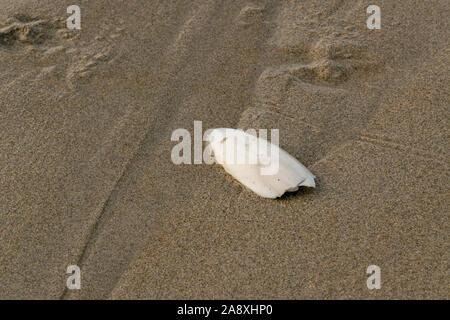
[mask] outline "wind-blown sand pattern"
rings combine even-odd
[[[368,1],[211,1],[207,0],[121,1],[82,1],[82,30],[71,31],[65,28],[67,1],[0,1],[0,210],[0,298],[54,299],[107,298],[185,299],[216,298],[305,299],[448,298],[449,278],[449,98],[448,1],[381,1],[382,30],[368,30],[366,25]],[[218,127],[280,129],[280,145],[317,175],[317,189],[303,190],[275,201],[259,199],[214,165],[174,165],[170,160],[172,131],[180,127],[193,131],[193,120],[202,120],[204,129]],[[66,290],[66,267],[72,263],[82,267],[82,290]],[[382,269],[382,290],[367,290],[366,269],[373,263]]]

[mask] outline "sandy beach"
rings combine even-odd
[[[282,0],[180,0],[122,1],[0,0],[0,299],[450,299],[449,97],[450,72],[449,1]],[[201,121],[203,128],[251,128],[280,129],[280,146],[304,164],[316,177],[316,189],[304,188],[275,200],[260,198],[237,182],[218,165],[173,163],[171,133],[181,127],[194,134],[194,121]],[[375,3],[381,10],[381,29],[368,29],[366,8]],[[81,290],[71,290],[66,286],[68,265],[80,266]],[[367,286],[367,267],[376,264],[381,270],[381,289],[370,290]],[[76,4],[81,10],[81,29],[67,29],[68,6]]]

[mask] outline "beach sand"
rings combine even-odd
[[[175,0],[153,1],[76,1],[81,9],[81,30],[67,30],[65,20],[72,1],[0,0],[0,299],[449,299],[449,290],[449,56],[449,2],[445,0],[415,1],[380,0],[381,30],[368,30],[366,9],[373,1],[358,0],[276,1],[263,0],[245,1]],[[176,165],[171,162],[172,132],[180,127],[192,132],[195,120],[202,121],[203,129],[219,127],[280,129],[280,145],[317,175],[317,189],[304,189],[276,200],[259,198],[215,165]],[[81,267],[81,290],[66,289],[66,269],[70,264]],[[366,268],[372,264],[381,268],[381,289],[368,290]]]

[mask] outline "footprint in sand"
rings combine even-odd
[[[67,30],[65,17],[43,18],[26,16],[19,13],[3,21],[0,21],[0,55],[21,55],[38,66],[41,70],[36,79],[40,80],[51,77],[63,79],[69,89],[73,89],[78,84],[85,83],[101,64],[112,60],[114,49],[114,40],[123,35],[124,28],[118,27],[114,30],[106,29],[108,34],[100,34],[87,41],[79,39],[81,34],[78,30]]]
[[[350,139],[363,123],[356,123],[361,120],[360,113],[369,107],[346,86],[346,82],[362,73],[368,72],[376,64],[376,60],[371,54],[364,38],[353,25],[352,14],[363,7],[360,2],[356,8],[349,7],[341,1],[331,1],[326,8],[316,8],[314,4],[306,5],[299,1],[294,1],[284,5],[276,17],[273,35],[267,43],[270,54],[269,61],[273,61],[273,66],[266,67],[256,81],[253,94],[253,106],[242,114],[239,124],[242,128],[268,127],[273,128],[289,128],[281,134],[290,137],[284,140],[284,146],[289,152],[300,155],[302,150],[308,150],[300,159],[308,164],[318,160],[338,144]]]

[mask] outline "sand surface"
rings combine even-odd
[[[201,298],[312,299],[449,298],[449,123],[449,0],[412,1],[378,0],[382,15],[381,30],[368,30],[366,8],[375,1],[355,0],[277,1],[273,0],[243,1],[180,0],[76,1],[82,9],[82,30],[70,31],[66,29],[67,7],[75,1],[0,0],[0,299],[131,299],[196,299]],[[193,133],[194,120],[203,121],[203,129],[218,127],[280,129],[280,145],[309,168],[317,177],[317,189],[300,191],[277,200],[263,200],[237,183],[217,165],[173,165],[170,156],[175,143],[169,140],[174,129],[185,128]],[[82,290],[66,290],[66,268],[73,263],[82,269]],[[382,289],[368,290],[366,268],[373,263],[381,268]]]

